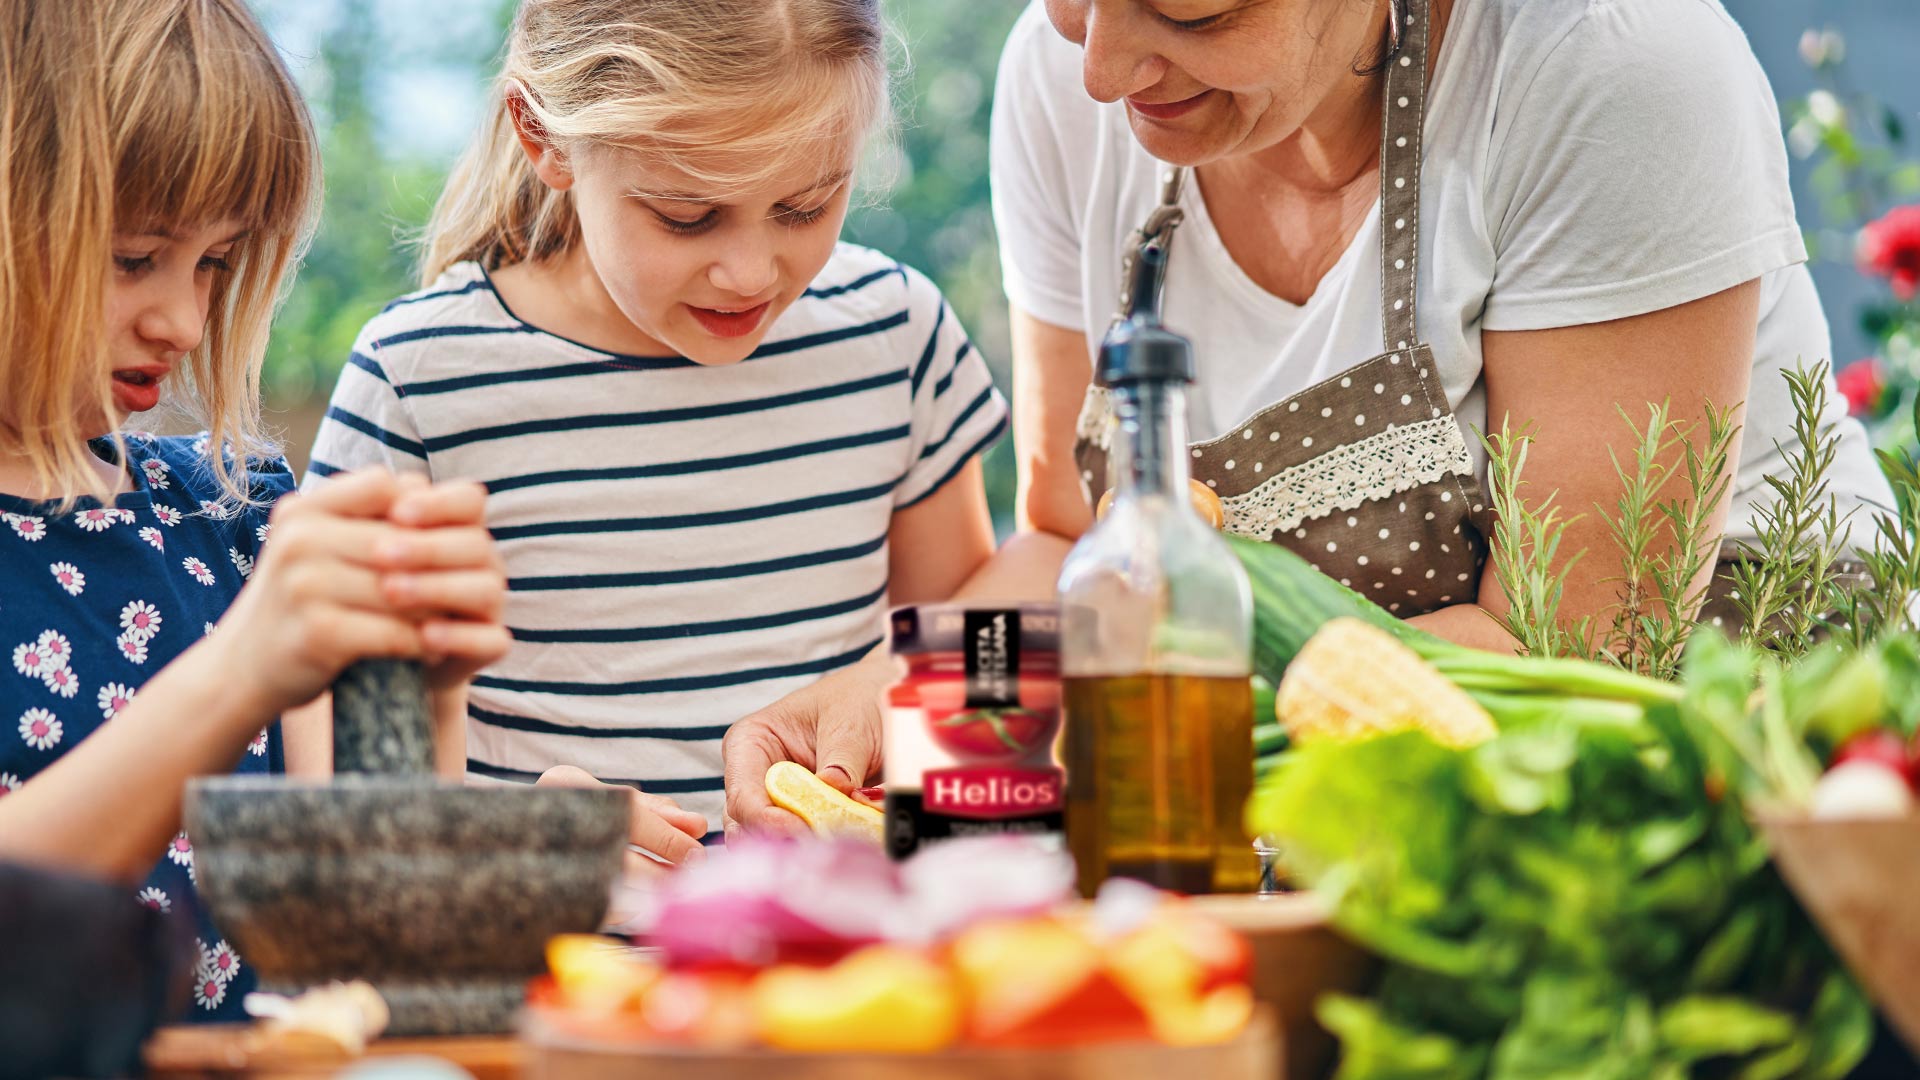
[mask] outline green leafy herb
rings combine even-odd
[[[1665,529],[1656,531],[1655,542],[1665,539],[1669,543],[1627,563],[1651,577],[1656,605],[1654,612],[1623,606],[1622,612],[1633,628],[1629,638],[1619,617],[1608,649],[1630,669],[1665,679],[1678,674],[1684,648],[1696,625],[1694,620],[1713,578],[1709,571],[1718,556],[1720,533],[1712,527],[1712,517],[1724,501],[1731,483],[1730,452],[1739,428],[1734,421],[1734,409],[1720,409],[1708,403],[1701,442],[1696,446],[1695,430],[1668,424],[1665,406],[1655,407],[1641,445],[1656,440],[1655,431],[1666,432],[1668,442],[1653,449],[1656,462],[1677,449],[1683,460],[1677,474],[1657,465],[1659,471],[1650,495],[1658,498],[1677,475],[1685,494],[1679,499],[1661,498],[1653,506]]]
[[[1414,731],[1356,742],[1315,742],[1295,747],[1253,800],[1248,823],[1276,841],[1290,870],[1332,901],[1340,929],[1384,959],[1385,973],[1370,999],[1330,996],[1318,1003],[1320,1020],[1343,1042],[1338,1080],[1575,1077],[1613,1078],[1843,1074],[1866,1050],[1871,1014],[1773,871],[1741,801],[1717,796],[1713,775],[1729,767],[1722,739],[1696,737],[1709,705],[1744,720],[1758,658],[1715,635],[1702,635],[1689,652],[1684,700],[1541,716],[1476,747],[1451,750]],[[1739,751],[1766,756],[1759,744]]]

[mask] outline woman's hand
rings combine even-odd
[[[246,710],[258,721],[314,699],[351,662],[370,657],[419,658],[433,664],[437,683],[457,680],[503,654],[511,639],[499,620],[506,585],[490,540],[477,524],[477,485],[427,486],[424,481],[403,481],[381,469],[347,476],[310,494],[284,496],[271,515],[273,532],[253,576],[224,617],[210,643],[225,654]],[[394,524],[394,513],[411,523]]]
[[[706,832],[706,820],[702,815],[680,808],[669,798],[645,793],[629,786],[604,783],[580,767],[564,765],[547,769],[536,782],[536,786],[582,788],[609,788],[626,792],[630,797],[630,842],[675,865],[689,864],[705,857],[700,840]],[[646,856],[630,851],[625,855],[628,873],[648,873],[658,865]]]
[[[881,653],[830,675],[733,724],[723,742],[726,807],[725,829],[730,840],[741,833],[800,835],[808,830],[798,817],[771,804],[765,789],[765,774],[778,761],[792,761],[810,769],[835,788],[849,794],[877,775],[882,764],[881,696],[894,675],[891,659]]]
[[[1489,609],[1474,603],[1464,603],[1441,608],[1406,620],[1411,625],[1454,643],[1502,654],[1515,654],[1521,651],[1520,642],[1511,635]],[[1495,582],[1493,588],[1497,591],[1499,586]],[[1490,569],[1485,574],[1492,576]]]

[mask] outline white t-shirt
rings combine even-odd
[[[1784,468],[1774,442],[1790,436],[1793,414],[1781,370],[1830,358],[1829,329],[1809,273],[1789,189],[1786,158],[1772,91],[1740,28],[1716,0],[1457,0],[1445,32],[1427,103],[1420,188],[1417,328],[1436,356],[1445,391],[1484,473],[1476,432],[1486,425],[1480,332],[1577,326],[1662,310],[1761,278],[1762,298],[1746,432],[1728,533],[1747,538],[1753,502],[1770,494],[1761,478]],[[1081,49],[1057,34],[1037,2],[1017,21],[1002,55],[992,119],[992,185],[1006,290],[1012,302],[1043,322],[1084,331],[1092,354],[1115,312],[1125,240],[1157,204],[1164,169],[1132,136],[1122,104],[1098,104],[1082,88]],[[1381,353],[1379,225],[1377,207],[1305,304],[1295,305],[1264,291],[1231,259],[1195,182],[1182,195],[1186,218],[1174,241],[1164,303],[1166,321],[1194,340],[1201,378],[1190,398],[1195,439],[1215,438],[1263,407]],[[1893,501],[1862,430],[1834,392],[1828,419],[1845,440],[1831,482],[1842,508]]]
[[[487,518],[510,577],[504,617],[515,638],[506,657],[474,678],[469,695],[468,764],[471,775],[523,782],[560,763],[672,797],[718,826],[722,802],[721,739],[730,723],[867,654],[884,636],[892,515],[934,493],[1006,429],[1006,407],[953,312],[930,280],[879,252],[842,243],[806,294],[781,315],[748,360],[709,368],[678,357],[615,356],[531,326],[512,314],[476,263],[456,264],[430,287],[396,301],[361,330],[313,449],[307,488],[342,470],[371,465],[488,485]]]

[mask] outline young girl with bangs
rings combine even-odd
[[[398,471],[482,480],[509,577],[510,654],[472,681],[467,711],[470,772],[511,782],[566,765],[676,799],[699,816],[654,850],[675,861],[718,833],[723,807],[722,739],[766,744],[724,778],[735,820],[777,831],[798,825],[764,798],[764,765],[791,756],[845,791],[866,783],[880,763],[871,743],[779,744],[787,721],[833,709],[873,710],[889,670],[877,652],[887,605],[952,598],[995,551],[977,456],[1004,431],[1007,410],[953,312],[927,278],[881,253],[838,241],[863,143],[889,113],[885,35],[876,0],[524,1],[514,24],[490,122],[448,184],[430,227],[422,290],[397,300],[362,330],[313,451],[312,490],[338,470],[381,463]]]
[[[504,649],[499,572],[482,521],[483,493],[473,484],[428,485],[372,470],[309,497],[284,499],[293,477],[261,436],[256,390],[271,309],[306,234],[318,184],[316,148],[302,101],[242,0],[65,0],[0,4],[0,321],[11,334],[0,374],[0,575],[5,581],[0,710],[0,861],[125,882],[129,899],[192,922],[199,950],[191,1018],[237,1020],[253,973],[196,908],[192,839],[181,831],[182,785],[193,775],[278,771],[283,756],[277,715],[314,698],[349,662],[371,656],[422,657],[445,694]],[[121,425],[166,399],[199,414],[209,430],[197,439],[138,435]],[[66,980],[122,978],[132,956],[90,965],[76,943],[73,971],[40,973],[50,1001]]]

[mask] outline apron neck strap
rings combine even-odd
[[[1418,341],[1415,307],[1417,279],[1419,189],[1429,35],[1429,0],[1389,0],[1390,17],[1401,21],[1396,48],[1389,56],[1385,80],[1380,161],[1382,250],[1381,254],[1383,342],[1386,352],[1405,349]]]
[[[1171,167],[1162,172],[1159,202],[1144,223],[1128,236],[1123,251],[1119,302],[1114,324],[1126,321],[1134,315],[1133,300],[1142,293],[1136,286],[1135,275],[1142,251],[1150,244],[1156,245],[1170,258],[1174,232],[1184,219],[1184,211],[1180,204],[1188,170],[1183,167]],[[1160,280],[1152,283],[1153,297],[1157,311],[1166,271],[1166,261],[1163,257],[1159,272]]]

